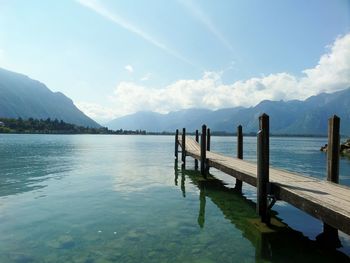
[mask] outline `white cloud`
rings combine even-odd
[[[134,70],[132,66],[131,65],[127,65],[124,67],[129,73],[133,73]]]
[[[314,91],[334,91],[342,89],[347,86],[349,86],[350,72],[350,32],[348,34],[342,37],[338,37],[332,46],[330,46],[330,51],[326,54],[321,57],[317,66],[311,69],[307,69],[303,71],[306,75],[302,80],[303,85]]]
[[[115,24],[135,34],[157,47],[169,54],[191,65],[195,65],[191,61],[176,51],[167,46],[156,38],[157,37],[152,36],[140,28],[133,24],[129,21],[119,15],[112,13],[97,0],[76,0],[79,4],[92,10],[103,17],[109,20]]]
[[[107,107],[104,107],[100,105],[95,103],[85,102],[78,102],[77,101],[76,106],[88,116],[102,124],[114,118],[118,115],[118,112],[116,112],[112,109]]]
[[[113,102],[115,106],[112,112],[109,116],[113,115],[117,117],[143,110],[149,110],[164,113],[171,111],[187,108],[197,107],[215,109],[227,107],[242,106],[253,106],[265,99],[272,100],[280,100],[303,99],[321,92],[331,92],[350,87],[350,33],[342,37],[338,37],[328,52],[321,57],[317,65],[313,68],[307,69],[302,72],[302,76],[298,77],[284,72],[235,82],[231,84],[223,84],[221,80],[221,73],[209,72],[205,72],[201,78],[196,80],[179,80],[161,89],[150,88],[145,86],[130,82],[120,82],[115,89],[113,94],[110,98]]]

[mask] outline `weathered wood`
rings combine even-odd
[[[237,128],[237,158],[239,159],[243,159],[243,138],[242,127],[240,124]],[[242,181],[236,178],[236,180],[235,189],[240,192],[242,192]]]
[[[259,117],[259,127],[260,129],[258,133],[257,140],[257,201],[257,211],[260,217],[262,222],[269,224],[270,222],[270,218],[268,208],[268,195],[269,173],[269,115],[264,114]]]
[[[207,151],[210,151],[210,142],[211,138],[210,129],[209,127],[207,130]]]
[[[340,137],[339,133],[340,129],[340,119],[338,116],[334,115],[333,117],[329,119],[328,126],[328,140],[327,161],[327,180],[335,183],[339,183],[339,165]]]
[[[327,166],[327,180],[334,183],[339,184],[339,168],[340,134],[340,118],[335,115],[328,120],[328,133]],[[323,223],[323,233],[316,238],[321,242],[326,244],[330,243],[335,247],[340,247],[341,245],[337,229],[326,223]]]
[[[178,158],[178,137],[179,133],[178,129],[176,129],[175,140],[175,159],[177,162]]]
[[[195,132],[195,139],[198,144],[199,141],[199,133],[197,129]],[[195,169],[198,170],[198,161],[199,160],[195,159]]]
[[[206,174],[206,158],[206,133],[207,129],[205,124],[203,125],[202,125],[201,142],[200,160],[201,164],[201,173],[205,178]]]
[[[206,144],[207,148],[207,151],[210,151],[210,145],[211,141],[210,143],[211,139],[210,128],[207,128],[207,146]],[[207,158],[206,160],[206,174],[210,172],[209,171],[210,167]]]
[[[278,200],[282,200],[302,210],[320,220],[350,235],[350,187],[303,175],[271,167],[269,170],[269,179],[275,196]],[[210,151],[207,151],[206,157],[210,166],[219,170],[242,181],[255,187],[257,186],[257,167],[256,163],[239,159]],[[186,154],[198,160],[201,160],[201,146],[196,142],[194,138],[186,137]],[[179,146],[183,145],[181,135],[179,138]]]
[[[185,166],[186,162],[186,130],[187,129],[183,128],[182,135],[182,149],[181,154],[182,152],[182,165]]]

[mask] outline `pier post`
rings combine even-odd
[[[268,209],[268,201],[267,197],[268,193],[269,175],[269,116],[264,113],[259,118],[259,130],[257,138],[257,211],[263,223],[270,224],[270,215]]]
[[[199,133],[197,129],[195,132],[195,139],[198,144],[199,141]],[[199,160],[195,159],[195,170],[198,170],[198,161]]]
[[[210,150],[211,137],[210,128],[207,128],[207,146],[206,144],[207,148],[207,151],[211,151]],[[209,171],[209,167],[210,168],[208,163],[208,159],[206,159],[206,173],[210,172]]]
[[[206,133],[207,129],[205,124],[203,125],[202,125],[201,142],[201,166],[200,168],[202,176],[206,177],[206,143]]]
[[[178,137],[179,133],[178,129],[176,129],[175,140],[175,160],[178,161]]]
[[[240,124],[237,128],[237,158],[239,159],[243,159],[243,138],[242,127]],[[240,192],[242,192],[242,181],[238,179],[236,179],[235,189]]]
[[[210,145],[211,139],[210,128],[208,128],[207,131],[207,151],[210,151]]]
[[[186,142],[185,140],[186,136],[185,138],[186,134],[186,130],[187,129],[183,128],[182,135],[182,153],[181,151],[182,155],[182,167],[185,167],[186,163]]]
[[[334,115],[333,117],[328,120],[328,138],[327,161],[327,180],[335,183],[339,183],[339,163],[340,141],[340,119],[338,116]]]
[[[335,115],[333,117],[329,118],[328,123],[328,131],[327,166],[327,181],[339,184],[339,164],[340,142],[340,118]],[[342,246],[339,238],[337,229],[325,223],[323,225],[323,233],[319,235],[316,239],[323,243],[327,246],[336,247],[336,248]]]

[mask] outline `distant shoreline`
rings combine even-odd
[[[145,136],[175,136],[175,133],[165,132],[155,133],[157,132],[135,133],[136,132],[130,133],[127,132],[123,133],[83,133],[61,132],[1,132],[0,130],[0,134],[6,134],[29,135],[133,135],[138,136],[136,135]],[[281,137],[288,138],[286,137],[315,138],[327,138],[327,135],[323,135],[295,134],[290,135],[286,134],[270,134],[270,137]],[[213,134],[212,132],[211,136],[214,137],[231,137],[236,136],[238,135],[234,133],[220,134]],[[250,133],[246,134],[242,134],[246,137],[256,137],[256,134]],[[191,136],[195,136],[195,133],[187,133],[187,135]],[[341,135],[341,137],[350,137],[350,136],[346,135]]]
[[[150,132],[145,130],[125,130],[121,129],[115,130],[111,130],[106,127],[94,128],[80,126],[64,122],[64,121],[55,119],[53,120],[49,118],[45,120],[40,119],[40,120],[31,118],[27,119],[18,118],[16,119],[0,118],[0,134],[45,134],[68,135],[74,134],[75,135],[91,134],[106,135],[156,135],[175,136],[175,131]],[[328,134],[279,134],[270,133],[270,137],[291,137],[326,138]],[[221,137],[234,136],[238,135],[234,132],[218,131],[212,131],[211,136]],[[255,137],[257,133],[255,132],[251,132],[242,134],[246,137]],[[186,133],[188,135],[194,136],[196,132],[192,131]],[[350,137],[349,135],[343,135],[340,137]]]

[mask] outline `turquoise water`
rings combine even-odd
[[[279,219],[292,228],[282,225],[272,233],[260,228],[254,207],[255,189],[244,185],[244,196],[237,194],[232,188],[235,180],[211,168],[211,172],[217,179],[202,181],[197,171],[193,171],[194,161],[187,157],[187,170],[182,170],[173,162],[174,140],[173,136],[36,135],[0,135],[0,262],[350,262],[350,237],[341,233],[342,248],[336,251],[323,249],[313,240],[321,232],[322,224],[318,221],[281,201],[273,207]],[[271,138],[271,162],[274,166],[292,170],[321,178],[325,177],[326,154],[319,152],[319,147],[326,142],[326,138]],[[235,155],[235,139],[230,137],[212,137],[212,150]],[[254,137],[245,137],[244,159],[254,160],[256,146]],[[342,157],[340,182],[350,186],[350,160]]]

